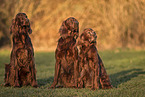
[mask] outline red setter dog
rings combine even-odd
[[[97,49],[95,45],[96,45],[96,38],[97,38],[96,34],[92,29],[88,28],[89,29],[85,29],[82,34],[81,33],[80,40],[79,39],[78,44],[80,48],[80,60],[79,64],[80,68],[79,67],[80,74],[80,78],[78,79],[79,83],[79,87],[83,88],[86,87],[91,87],[91,89],[98,89],[100,88],[105,89],[112,88],[109,77],[107,74],[102,61],[97,51]]]
[[[34,60],[34,53],[33,48],[30,37],[29,36],[32,32],[30,25],[29,19],[28,19],[26,14],[24,13],[18,13],[15,18],[14,20],[13,18],[12,24],[10,30],[11,35],[12,33],[13,47],[11,53],[10,60],[10,64],[6,64],[5,67],[5,86],[10,86],[19,87],[25,85],[30,85],[34,87],[37,87],[36,76],[36,72]]]
[[[79,23],[75,18],[71,17],[70,17],[63,22],[61,27],[59,31],[60,35],[60,38],[59,38],[57,47],[55,53],[56,62],[55,66],[55,70],[54,81],[51,86],[50,88],[55,88],[58,83],[61,84],[58,86],[65,87],[77,87],[78,69],[78,50],[76,46],[76,40],[78,36],[79,32]]]

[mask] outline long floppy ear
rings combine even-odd
[[[16,33],[15,34],[19,31],[19,27],[18,22],[17,20],[19,19],[13,19],[12,22],[10,29],[10,34],[14,33],[12,34]]]
[[[88,36],[85,29],[82,36],[82,39],[86,41],[87,39],[88,41]]]
[[[83,32],[80,36],[80,39],[82,39],[84,34]]]
[[[67,31],[68,30],[66,25],[66,21],[64,21],[61,26],[59,30],[60,35],[65,34]]]
[[[30,27],[30,23],[29,21],[29,25],[27,29],[28,29],[28,33],[31,34],[32,32],[31,25]]]
[[[31,34],[32,32],[32,30],[30,26],[28,33]]]
[[[29,19],[27,18],[27,14],[26,17],[26,23],[28,23],[28,25],[26,27],[27,32],[30,34],[32,33],[32,29],[31,28]]]

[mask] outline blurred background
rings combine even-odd
[[[71,16],[75,17],[79,22],[80,31],[80,35],[81,34],[84,28],[91,28],[95,30],[97,34],[98,37],[97,42],[97,48],[100,50],[104,50],[121,48],[140,49],[145,49],[145,0],[26,0],[0,0],[0,49],[6,48],[9,49],[11,48],[11,37],[9,33],[9,29],[12,22],[12,20],[16,15],[17,13],[22,12],[26,13],[31,23],[32,33],[30,36],[31,37],[34,48],[37,51],[54,51],[56,47],[58,38],[59,38],[59,34],[58,31],[63,21],[64,20]]]

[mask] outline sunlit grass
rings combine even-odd
[[[26,96],[33,97],[37,96],[41,97],[56,96],[79,96],[83,97],[88,96],[93,97],[91,96],[96,96],[109,97],[107,96],[114,97],[143,97],[145,94],[145,51],[130,51],[127,50],[123,51],[117,51],[119,52],[111,51],[105,51],[99,52],[100,55],[105,65],[107,72],[110,76],[114,88],[109,90],[101,90],[92,91],[88,89],[74,89],[70,88],[52,89],[48,89],[48,87],[52,84],[54,75],[55,60],[55,56],[54,52],[36,52],[35,55],[35,60],[37,72],[37,81],[39,85],[39,88],[34,88],[30,86],[26,87],[17,88],[9,87],[5,87],[3,86],[4,80],[4,63],[9,63],[9,61],[10,51],[0,51],[0,85],[1,83],[0,90],[0,97],[10,96],[11,97],[17,97]]]

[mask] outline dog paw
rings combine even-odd
[[[55,89],[56,88],[54,84],[53,84],[47,89]]]
[[[63,85],[57,85],[56,88],[63,88]]]
[[[7,87],[11,85],[9,83],[5,83],[5,84],[3,85]],[[2,85],[1,84],[1,86],[2,86]]]
[[[55,89],[55,86],[51,86],[47,89]]]
[[[82,84],[78,84],[78,88],[83,88],[83,85]]]
[[[33,81],[31,85],[33,87],[37,88],[38,86],[37,82],[35,81]]]
[[[93,86],[91,89],[92,90],[96,90]]]
[[[20,87],[20,86],[19,82],[16,81],[14,85],[14,87]]]

